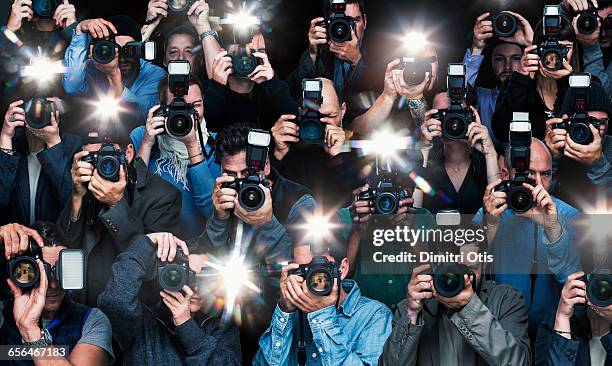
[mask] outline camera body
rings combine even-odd
[[[375,213],[385,215],[390,214],[394,214],[398,211],[400,201],[409,197],[408,192],[402,187],[396,183],[399,176],[397,172],[389,172],[383,170],[377,174],[376,181],[372,188],[358,194],[358,200],[370,201],[373,202]]]
[[[570,86],[571,100],[573,104],[575,112],[569,119],[565,119],[563,122],[555,124],[552,128],[565,129],[568,133],[571,139],[575,142],[582,145],[587,145],[593,142],[594,137],[589,125],[592,125],[598,130],[600,126],[599,121],[595,118],[589,116],[587,112],[587,108],[589,104],[590,94],[591,75],[588,73],[576,73],[571,75],[569,80]]]
[[[188,135],[194,127],[194,120],[197,113],[193,105],[185,101],[184,96],[188,93],[189,83],[190,65],[188,61],[183,60],[169,61],[168,68],[168,84],[170,92],[174,95],[173,101],[168,105],[164,105],[155,111],[153,115],[165,117],[165,132],[173,137],[183,137]]]
[[[509,208],[516,212],[525,212],[529,210],[533,207],[533,196],[530,190],[522,186],[523,183],[527,183],[533,186],[536,184],[535,180],[528,177],[526,173],[516,173],[514,179],[502,181],[501,183],[494,188],[494,191],[505,192],[507,195],[507,201]]]
[[[578,16],[576,26],[579,33],[586,35],[594,33],[597,29],[598,25],[598,20],[599,16],[597,10],[592,6],[589,1],[589,9],[584,11],[580,12]]]
[[[428,72],[431,76],[432,71],[432,67],[431,60],[427,58],[419,57],[403,57],[400,63],[396,68],[404,71],[402,73],[404,81],[410,86],[415,86],[423,83]]]
[[[189,261],[187,256],[178,247],[177,249],[176,256],[172,262],[170,263],[158,261],[157,271],[159,287],[164,290],[172,292],[176,292],[180,291],[184,285],[190,286],[195,283],[196,275],[194,271],[189,266]]]
[[[433,276],[433,284],[436,291],[439,295],[447,298],[451,298],[456,296],[464,290],[465,286],[465,282],[464,275],[474,276],[474,273],[465,264],[459,263],[454,263],[443,263],[433,266],[433,268],[425,273]]]
[[[255,70],[257,66],[263,64],[261,59],[256,57],[245,47],[241,47],[239,51],[235,54],[231,56],[232,60],[232,64],[234,71],[234,76],[241,78],[248,78],[251,73]]]
[[[27,125],[34,129],[41,129],[51,125],[51,119],[52,115],[56,110],[54,102],[50,101],[45,98],[41,97],[34,97],[26,102],[24,105],[25,116]]]
[[[120,56],[127,58],[140,59],[144,59],[149,61],[153,61],[156,56],[156,43],[152,41],[142,42],[138,42],[127,42],[124,46],[120,48]]]
[[[325,130],[325,126],[320,120],[323,116],[320,114],[319,109],[323,102],[322,91],[322,81],[319,79],[303,79],[302,84],[302,110],[300,114],[296,119],[296,123],[299,127],[299,138],[302,143],[321,144],[323,141]]]
[[[430,117],[441,121],[442,127],[442,134],[445,139],[452,140],[460,140],[466,138],[468,127],[471,122],[475,121],[475,117],[471,109],[463,106],[462,101],[467,96],[466,77],[466,66],[463,64],[451,64],[448,65],[447,76],[447,93],[451,101],[449,108],[445,109],[440,109]]]
[[[112,143],[102,143],[102,145],[97,152],[91,152],[87,155],[81,158],[82,161],[92,164],[96,169],[101,178],[113,182],[118,182],[119,180],[120,166],[127,166],[127,159],[121,149],[117,149]]]
[[[343,43],[352,40],[351,32],[355,27],[355,22],[354,18],[346,15],[345,13],[347,4],[345,0],[331,0],[331,8],[328,15],[325,20],[316,25],[326,28],[328,32],[328,36],[329,40],[339,43]]]
[[[612,304],[612,275],[608,269],[602,269],[604,270],[599,270],[586,274],[579,279],[585,283],[587,287],[587,297],[592,304],[599,307],[606,307]]]
[[[61,0],[32,0],[32,9],[36,18],[43,19],[52,19],[55,12],[57,8],[62,2]]]
[[[501,12],[497,13],[492,16],[493,29],[493,33],[498,37],[509,37],[513,36],[516,32],[518,28],[518,22],[517,18],[513,15],[507,12]]]
[[[197,0],[168,0],[168,10],[170,13],[179,14],[186,14],[189,9],[196,1]]]
[[[542,43],[534,50],[532,52],[538,55],[544,68],[550,71],[556,71],[563,68],[563,61],[568,54],[567,48],[559,42],[558,38],[560,33],[562,19],[560,6],[547,5],[544,7],[543,32],[546,40]]]
[[[302,264],[297,268],[289,271],[289,275],[296,275],[304,278],[309,291],[316,296],[327,296],[331,294],[335,279],[341,280],[341,273],[338,264],[335,262],[330,261],[324,256],[314,256],[309,264]]]

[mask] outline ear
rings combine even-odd
[[[367,14],[363,14],[363,24],[364,22],[363,30],[365,31],[367,27]]]
[[[339,268],[340,270],[341,275],[341,279],[345,279],[347,277],[349,270],[349,262],[348,258],[343,258]]]
[[[266,163],[264,168],[264,172],[265,176],[269,176],[271,172],[271,168],[269,156],[268,158],[267,156]]]
[[[341,104],[340,113],[340,121],[342,122],[346,112],[346,102],[342,102]]]
[[[505,166],[505,158],[503,155],[499,155],[498,162],[498,166],[503,180],[505,180],[509,179],[509,173]]]
[[[134,157],[135,152],[134,145],[130,143],[131,144],[128,144],[126,148],[125,153],[128,163],[131,163]]]

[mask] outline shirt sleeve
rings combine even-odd
[[[64,63],[68,70],[64,75],[62,79],[62,85],[67,94],[85,94],[88,90],[88,86],[86,79],[87,67],[89,63],[86,59],[88,42],[88,35],[84,34],[74,35],[69,46],[66,50],[64,58]]]
[[[472,55],[471,50],[466,48],[466,52],[463,59],[463,62],[466,66],[466,79],[471,85],[475,85],[476,80],[478,76],[478,73],[483,60],[485,55]]]
[[[293,329],[297,316],[297,311],[292,313],[285,313],[277,305],[274,311],[270,327],[264,332],[259,341],[259,349],[253,361],[253,365],[264,365],[277,366],[295,364],[289,360],[292,358],[293,343]]]
[[[599,42],[598,42],[593,45],[583,45],[584,72],[587,72],[597,77],[601,81],[602,85],[607,92],[609,98],[612,98],[612,86],[610,80],[606,71],[604,67],[603,54]]]
[[[213,213],[212,194],[216,179],[221,173],[219,165],[215,163],[213,156],[207,161],[203,161],[197,164],[188,166],[187,177],[188,183],[193,195],[194,204],[200,213],[207,219],[211,217]]]
[[[109,355],[108,364],[112,364],[114,361],[114,354],[112,348],[112,330],[110,321],[106,315],[100,310],[96,308],[93,308],[83,327],[81,337],[77,343],[90,344],[102,348]]]

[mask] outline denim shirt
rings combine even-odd
[[[540,323],[548,312],[557,308],[562,286],[567,276],[580,270],[580,255],[574,243],[578,242],[579,234],[575,226],[575,221],[579,213],[576,209],[553,196],[552,198],[557,208],[558,218],[562,228],[562,234],[555,242],[551,242],[545,233],[543,227],[535,224],[530,218],[516,216],[512,210],[508,209],[502,213],[502,221],[490,246],[489,254],[494,255],[494,261],[491,265],[493,280],[500,284],[509,284],[521,292],[529,308],[529,325],[530,333],[534,335]],[[532,279],[531,281],[532,261],[536,251],[537,265],[537,273],[533,290],[533,302],[531,295]],[[475,216],[472,223],[481,224],[483,220],[483,212],[482,207]],[[533,238],[537,238],[537,250]]]
[[[63,75],[62,84],[67,94],[89,94],[92,88],[98,93],[103,93],[107,91],[109,87],[106,75],[95,67],[91,60],[86,60],[89,47],[89,35],[85,34],[74,35],[71,43],[66,51],[64,58],[64,64],[68,68],[68,72]],[[138,105],[139,116],[138,121],[145,121],[149,110],[151,108],[159,103],[159,97],[158,86],[160,81],[166,74],[164,70],[150,62],[140,59],[140,70],[134,81],[129,87],[125,84],[123,92],[120,98],[123,101],[133,103]]]
[[[322,365],[332,366],[341,365],[376,365],[381,354],[385,343],[391,331],[391,325],[392,315],[390,310],[380,302],[361,296],[358,285],[352,280],[342,280],[342,288],[349,293],[344,302],[337,308],[333,305],[306,315],[304,324],[305,328],[307,366]],[[299,312],[285,313],[277,305],[270,326],[259,340],[259,349],[253,361],[253,365],[297,365],[297,355],[299,335]]]

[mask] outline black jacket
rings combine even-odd
[[[36,155],[41,165],[41,170],[37,188],[35,206],[35,220],[55,222],[70,197],[72,184],[70,170],[74,154],[81,149],[81,141],[76,135],[62,134],[60,143],[53,147],[40,152]],[[0,225],[8,223],[19,223],[27,226],[31,225],[30,218],[30,190],[28,170],[28,146],[25,135],[25,129],[18,129],[13,141],[13,145],[17,153],[12,156],[0,151]]]
[[[80,301],[90,306],[95,306],[97,297],[104,289],[111,273],[111,266],[117,254],[125,250],[132,239],[139,234],[146,234],[154,232],[176,232],[179,227],[180,213],[182,202],[181,194],[175,187],[161,178],[148,171],[147,167],[142,160],[138,159],[134,163],[136,175],[136,182],[133,192],[133,198],[131,202],[127,190],[124,197],[116,206],[110,209],[103,207],[91,216],[95,219],[95,224],[91,225],[87,224],[88,208],[84,202],[79,218],[76,222],[72,222],[71,215],[72,208],[69,203],[59,217],[58,224],[65,235],[70,247],[81,248],[85,251],[87,260],[86,289],[82,291]]]

